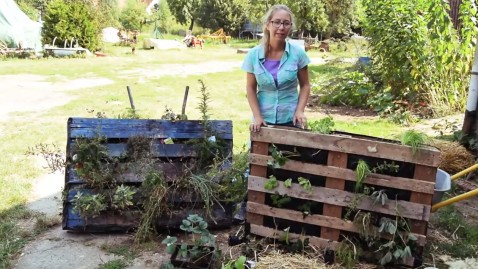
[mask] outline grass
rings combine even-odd
[[[12,114],[10,120],[0,122],[0,150],[2,157],[0,164],[0,268],[9,268],[11,260],[31,237],[25,234],[15,225],[26,217],[27,211],[24,206],[27,202],[30,194],[32,181],[45,172],[40,166],[37,159],[25,154],[29,148],[39,144],[55,144],[61,148],[65,148],[67,134],[65,128],[68,117],[95,117],[99,111],[113,118],[127,112],[129,104],[126,86],[131,86],[136,107],[141,118],[160,118],[167,106],[177,113],[181,111],[184,87],[191,86],[186,111],[189,119],[199,119],[200,115],[197,109],[199,93],[198,79],[202,79],[210,90],[212,100],[210,104],[211,118],[223,120],[228,119],[233,121],[233,129],[235,152],[240,152],[249,139],[248,125],[250,120],[250,111],[245,95],[245,74],[239,69],[244,56],[236,53],[236,47],[252,47],[257,41],[247,41],[231,40],[230,44],[207,44],[204,50],[196,49],[160,51],[138,49],[135,55],[130,54],[130,47],[105,46],[109,57],[64,59],[53,58],[32,60],[7,59],[0,66],[0,73],[6,75],[27,74],[41,76],[48,82],[66,85],[74,79],[98,78],[109,79],[112,84],[68,90],[68,95],[75,97],[71,102],[40,112],[20,112]],[[359,121],[355,123],[343,122],[336,122],[337,129],[374,136],[388,136],[400,127],[381,121]],[[313,77],[328,79],[345,67],[345,65],[310,66]],[[120,261],[103,264],[104,268],[122,268]],[[48,229],[51,224],[48,220],[39,220],[41,230]],[[219,72],[203,73],[212,67],[220,67]],[[319,52],[310,52],[310,57],[320,57]],[[195,68],[198,73],[190,75],[185,73]],[[225,68],[224,61],[233,67]]]
[[[447,242],[441,242],[432,245],[434,248],[433,253],[445,253],[453,257],[460,258],[476,257],[478,249],[478,225],[466,222],[464,218],[452,204],[448,206],[440,209],[434,214],[436,215],[432,221],[433,225],[443,231],[443,236],[454,240]]]

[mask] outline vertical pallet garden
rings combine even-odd
[[[191,214],[204,215],[204,205],[197,192],[186,192],[179,190],[166,190],[168,184],[185,177],[198,161],[198,152],[193,142],[199,139],[207,139],[223,146],[226,161],[232,159],[232,121],[209,121],[209,130],[215,137],[205,137],[206,131],[201,121],[185,120],[172,121],[168,120],[120,119],[88,118],[69,118],[67,129],[67,165],[65,173],[65,184],[63,202],[63,229],[69,230],[95,232],[126,231],[137,228],[140,223],[143,207],[152,191],[164,187],[166,197],[164,203],[167,207],[153,222],[160,228],[178,228],[181,221]],[[225,206],[215,204],[211,213],[219,225],[230,225],[232,221],[231,211]],[[91,217],[87,217],[78,210],[81,201],[88,204],[81,210],[91,210],[97,207]],[[99,205],[106,200],[117,203]],[[88,199],[80,200],[89,194]]]
[[[394,141],[346,133],[319,134],[297,129],[270,127],[264,127],[257,133],[251,133],[252,146],[250,156],[250,175],[248,181],[247,222],[250,227],[250,233],[264,237],[290,240],[307,238],[310,243],[325,249],[338,250],[342,244],[349,242],[363,250],[363,257],[384,263],[394,262],[411,266],[419,264],[426,240],[427,226],[429,221],[436,174],[440,156],[440,152],[436,148],[423,147],[414,152],[412,148]],[[365,162],[371,171],[360,184],[356,185],[359,162]],[[287,159],[281,158],[285,155],[290,155]]]

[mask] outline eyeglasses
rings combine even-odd
[[[286,21],[282,22],[278,20],[273,20],[275,21],[270,21],[272,25],[276,28],[280,28],[281,24],[286,29],[290,28],[292,25],[292,23],[288,21]]]

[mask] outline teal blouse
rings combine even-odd
[[[298,99],[298,71],[309,64],[310,60],[304,49],[288,42],[286,42],[285,50],[280,61],[279,69],[277,75],[277,86],[272,75],[264,66],[263,63],[265,60],[263,45],[259,45],[251,49],[246,56],[241,68],[246,72],[254,74],[258,85],[257,95],[261,114],[266,122],[272,124],[280,124],[289,123],[293,120],[293,116],[297,107]]]

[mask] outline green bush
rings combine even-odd
[[[460,32],[455,30],[448,14],[449,3],[445,1],[431,1],[419,0],[415,1],[401,0],[365,0],[364,4],[367,16],[366,34],[370,39],[370,51],[375,66],[380,71],[383,82],[383,90],[389,88],[392,95],[397,100],[407,102],[411,108],[428,107],[420,112],[435,116],[446,114],[450,112],[463,110],[466,102],[466,95],[469,82],[468,76],[474,51],[474,43],[477,33],[477,28],[473,22],[476,16],[476,6],[469,0],[463,0],[460,9],[460,15],[462,26]]]
[[[146,21],[147,15],[146,10],[146,6],[138,1],[134,0],[129,0],[125,9],[120,13],[119,20],[124,29],[129,30],[136,30],[141,31],[142,25]]]
[[[68,44],[73,37],[76,43],[77,40],[79,45],[92,51],[94,51],[98,48],[99,42],[99,27],[95,15],[93,6],[87,2],[79,0],[54,0],[48,4],[45,14],[42,32],[42,40],[44,44],[51,44],[55,37],[57,38],[55,42],[57,44],[63,44],[66,40]]]

